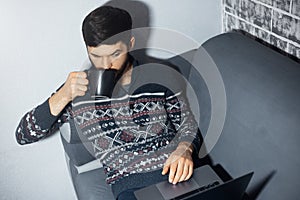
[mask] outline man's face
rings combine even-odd
[[[98,69],[111,69],[120,70],[123,66],[127,59],[127,53],[129,49],[127,48],[131,48],[133,39],[132,41],[131,39],[129,46],[120,41],[115,44],[109,45],[104,44],[96,47],[92,47],[88,46],[87,49],[89,57],[94,66]]]

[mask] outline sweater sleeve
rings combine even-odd
[[[192,112],[191,112],[187,98],[185,96],[184,92],[178,92],[178,93],[170,95],[166,98],[166,105],[165,105],[168,117],[173,125],[177,133],[178,141],[181,142],[187,142],[192,144],[193,145],[194,151],[193,152],[198,154],[202,142],[200,130]]]
[[[57,131],[62,121],[66,121],[66,115],[63,110],[63,112],[59,115],[57,116],[53,116],[50,111],[49,103],[49,99],[48,99],[40,105],[25,114],[22,118],[16,130],[16,139],[18,143],[22,145],[32,143],[40,140],[50,135],[51,135]]]

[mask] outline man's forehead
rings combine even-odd
[[[116,42],[118,43],[107,45],[109,44],[101,44],[96,47],[92,47],[88,46],[88,50],[90,54],[91,53],[95,54],[99,56],[105,56],[110,55],[114,53],[119,50],[125,50],[123,49],[127,46],[122,42]]]

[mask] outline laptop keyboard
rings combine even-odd
[[[171,200],[180,200],[186,197],[188,197],[196,193],[202,192],[207,190],[220,184],[220,182],[219,181],[215,181],[215,182],[205,185],[197,189],[184,194],[174,198]]]

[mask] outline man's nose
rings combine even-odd
[[[106,69],[110,69],[112,67],[112,63],[110,59],[110,58],[107,57],[103,57],[102,64],[103,68]]]

